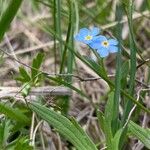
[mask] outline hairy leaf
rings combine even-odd
[[[37,113],[40,117],[46,121],[51,125],[56,128],[59,133],[61,134],[68,140],[79,150],[97,150],[96,146],[94,144],[87,135],[87,134],[83,132],[83,129],[78,125],[77,127],[77,123],[73,123],[68,119],[60,114],[52,110],[40,105],[41,104],[34,103],[30,103],[29,106],[33,111]]]

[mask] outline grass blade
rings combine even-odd
[[[55,0],[53,1],[54,3],[54,8],[53,6],[54,10],[54,24],[55,34],[57,35],[62,39],[61,23],[61,0]],[[63,55],[62,47],[62,43],[63,42],[59,41],[59,49],[60,59],[62,59],[62,53]],[[56,49],[56,38],[57,40],[56,36],[54,36],[54,40],[55,44],[54,42],[55,46],[55,51]],[[49,3],[51,3],[50,1]]]
[[[133,30],[132,14],[133,12],[133,0],[129,0],[128,9],[127,15],[128,19],[129,28],[130,32],[129,31],[130,39],[130,43],[131,57],[130,61],[131,65],[130,70],[130,74],[129,89],[129,94],[132,96],[134,96],[134,90],[135,82],[136,66],[136,49],[137,49],[136,47],[134,35]],[[126,120],[131,109],[132,109],[133,103],[132,101],[128,101],[126,104],[126,105],[123,116],[122,123],[123,124],[124,124]]]
[[[1,41],[4,35],[8,28],[9,28],[10,24],[16,15],[17,12],[20,7],[23,0],[11,0],[9,3],[7,8],[2,15],[1,19],[0,20],[0,41]]]
[[[113,116],[112,125],[112,131],[114,136],[119,127],[119,103],[121,91],[120,88],[121,90],[121,77],[122,79],[121,74],[122,76],[121,71],[121,64],[122,62],[121,55],[122,57],[121,52],[121,44],[120,46],[121,40],[121,24],[118,24],[116,30],[119,42],[118,49],[117,57],[116,68],[115,83],[115,89],[114,98],[112,111],[113,115],[112,118]],[[116,15],[117,20],[119,23],[122,17],[122,11],[121,6],[117,6],[117,10]]]

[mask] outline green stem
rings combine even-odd
[[[119,41],[118,50],[117,57],[116,68],[115,83],[115,90],[113,102],[113,107],[112,114],[113,112],[112,127],[112,132],[114,136],[117,131],[119,127],[119,103],[121,91],[120,88],[121,90],[121,64],[122,62],[121,55],[122,57],[121,52],[121,25],[122,24],[118,23],[116,27],[116,29],[117,37]],[[122,17],[122,8],[121,6],[117,6],[116,18],[118,22],[120,22],[120,21]]]
[[[131,65],[130,70],[130,74],[129,89],[129,94],[132,96],[134,96],[135,79],[136,69],[136,47],[134,35],[133,30],[132,16],[133,10],[133,1],[131,0],[129,4],[129,14],[127,14],[129,26],[130,34],[130,43],[131,57],[130,61]],[[132,101],[128,101],[125,107],[125,108],[123,116],[122,124],[124,124],[125,123],[128,116],[132,108],[133,104],[133,102]]]
[[[54,0],[54,26],[55,32],[54,39],[54,43],[55,55],[54,53],[55,57],[55,64],[57,59],[56,48],[57,50],[56,45],[56,35],[57,35],[62,39],[61,23],[61,0]],[[59,48],[59,52],[60,60],[62,59],[63,50],[62,49],[63,46],[61,41],[59,41],[58,48]],[[56,64],[54,65],[56,66]],[[55,68],[56,71],[56,67]]]

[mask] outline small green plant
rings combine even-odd
[[[33,59],[32,63],[32,67],[29,69],[31,69],[30,73],[27,71],[26,70],[24,67],[20,67],[19,70],[19,76],[15,79],[19,81],[23,84],[23,87],[22,92],[21,90],[23,96],[27,96],[29,94],[31,87],[33,87],[37,86],[40,82],[42,78],[42,74],[39,70],[43,61],[44,55],[43,53],[38,53],[36,57]]]

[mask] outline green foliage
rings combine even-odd
[[[42,74],[39,70],[43,61],[44,57],[44,53],[39,52],[35,58],[33,59],[32,63],[31,72],[28,72],[24,67],[20,67],[19,70],[19,76],[15,79],[19,81],[23,84],[23,85],[22,92],[21,90],[23,96],[26,97],[29,93],[31,89],[32,86],[37,86],[40,82],[42,79]]]
[[[28,96],[31,89],[31,85],[30,82],[26,82],[28,83],[23,84],[21,92],[23,94],[21,95],[25,97]]]
[[[105,120],[103,112],[101,112],[101,111],[97,109],[96,112],[97,117],[98,121],[99,128],[104,132],[105,132],[105,126],[104,122]]]
[[[106,142],[108,149],[111,149],[112,145],[111,141],[113,137],[112,128],[113,115],[112,111],[114,103],[113,105],[113,102],[114,92],[111,92],[109,95],[107,103],[105,108],[104,119],[104,131],[106,138]]]
[[[20,78],[19,77],[16,79],[24,83],[27,82],[31,81],[31,78],[29,74],[25,69],[24,67],[21,67],[19,68]]]
[[[129,89],[129,93],[132,97],[134,95],[135,83],[136,67],[136,59],[137,61],[136,57],[137,49],[136,45],[135,40],[133,29],[133,24],[132,19],[133,9],[134,5],[133,7],[133,1],[131,1],[131,2],[126,5],[128,6],[125,6],[125,10],[127,10],[128,23],[130,32],[129,31],[130,35],[129,43],[130,45],[130,51],[132,60],[131,58],[130,61],[130,66],[131,64],[130,71],[130,76]],[[129,113],[132,108],[133,104],[131,101],[128,101],[126,104],[124,113],[123,122],[124,123],[127,118]]]
[[[132,121],[130,121],[129,126],[129,131],[131,134],[132,135],[142,142],[144,145],[145,146],[149,149],[150,149],[150,130],[149,129],[145,129],[141,127]]]
[[[121,85],[122,89],[125,89],[127,85],[127,82],[129,70],[129,63],[130,62],[126,61],[122,64],[121,69],[121,78],[122,76],[121,81]]]
[[[24,115],[19,109],[15,109],[6,104],[2,103],[0,103],[0,113],[4,114],[10,118],[15,120],[23,124],[25,124],[29,123],[29,118]]]
[[[5,150],[3,149],[8,150],[21,150],[19,149],[28,150],[33,150],[33,146],[32,148],[29,144],[29,139],[27,137],[23,136],[19,136],[19,137],[14,134],[17,132],[13,131],[13,126],[14,126],[12,121],[6,119],[2,119],[4,120],[1,120],[0,125],[0,149]]]
[[[40,104],[36,103],[30,103],[29,106],[33,111],[37,113],[40,117],[46,121],[51,125],[56,128],[57,131],[61,134],[68,140],[79,150],[94,150],[98,149],[96,147],[90,139],[83,130],[77,123],[74,119],[72,122],[68,119],[60,114],[52,110],[47,108],[48,107],[41,106]]]
[[[7,149],[10,150],[33,150],[35,149],[31,146],[29,144],[30,141],[29,140],[27,137],[22,137],[18,138],[15,142],[16,143],[13,143],[10,147],[9,145]]]
[[[115,135],[111,141],[112,145],[112,146],[111,150],[120,150],[119,146],[122,133],[123,133],[123,129],[119,129],[119,131],[118,129]]]
[[[3,13],[0,19],[0,41],[1,41],[5,33],[8,29],[10,25],[10,24],[16,15],[17,12],[20,7],[22,2],[24,1],[22,0],[11,0],[9,3],[7,8]]]
[[[116,133],[115,134],[114,136],[113,133],[114,129],[113,125],[114,125],[113,115],[112,111],[114,106],[112,105],[114,105],[113,101],[114,97],[114,93],[113,91],[109,93],[109,95],[107,103],[105,107],[105,112],[103,116],[102,113],[99,113],[98,116],[99,120],[100,118],[99,122],[102,127],[103,131],[105,134],[107,149],[110,150],[114,149],[115,150],[119,150],[120,138],[122,134],[123,130],[124,129],[118,129]],[[117,126],[116,128],[118,128]]]
[[[38,82],[40,78],[39,75],[39,70],[43,61],[44,57],[44,53],[40,53],[42,52],[38,53],[36,57],[34,58],[32,62],[31,75],[32,82],[36,85]]]
[[[3,149],[7,144],[7,140],[9,136],[10,132],[10,131],[12,128],[11,122],[9,120],[5,121],[7,120],[2,120],[0,123],[0,149]]]

